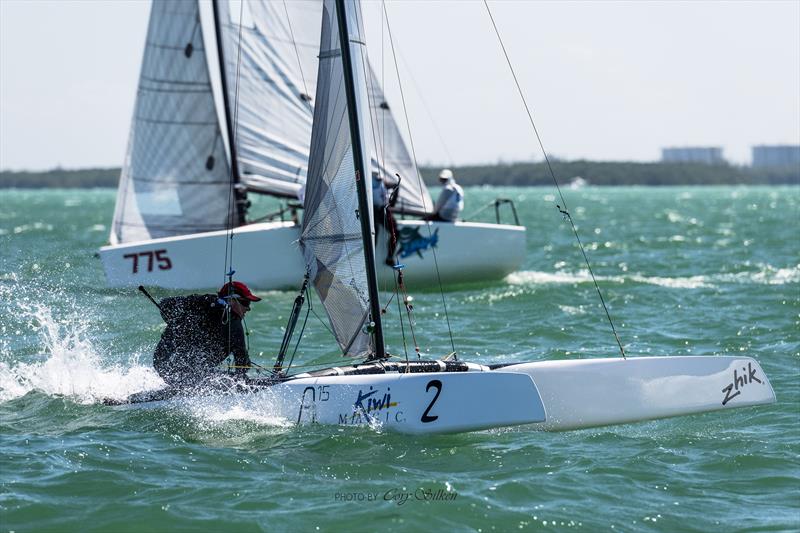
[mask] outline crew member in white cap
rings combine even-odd
[[[464,206],[464,196],[463,189],[455,181],[453,173],[450,169],[443,169],[439,175],[439,181],[443,188],[438,198],[434,207],[434,213],[428,217],[429,220],[451,222],[455,222],[458,218]]]

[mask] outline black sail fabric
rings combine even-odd
[[[333,330],[343,354],[347,356],[364,356],[372,351],[372,341],[364,326],[369,314],[369,297],[361,227],[358,210],[357,179],[354,162],[335,1],[325,0],[323,9],[318,78],[305,202],[305,212],[300,243],[311,279],[327,313]],[[361,154],[370,154],[372,134],[366,86],[366,55],[359,3],[348,0],[349,44],[352,55],[357,106],[362,139]],[[371,179],[364,179],[368,194],[371,199]],[[372,238],[365,243],[372,247]],[[368,220],[372,220],[372,214],[367,212]],[[368,178],[371,173],[369,167],[366,171]],[[369,164],[369,158],[365,156],[365,164]]]
[[[134,113],[127,150],[120,181],[110,240],[115,244],[193,233],[226,229],[231,205],[230,189],[230,173],[211,86],[197,1],[174,2],[163,0],[153,0]]]

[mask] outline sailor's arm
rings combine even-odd
[[[233,320],[231,324],[231,351],[234,356],[234,363],[236,367],[236,372],[243,374],[247,372],[248,368],[251,364],[247,350],[247,346],[242,320]]]

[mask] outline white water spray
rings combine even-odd
[[[22,396],[32,391],[37,391],[54,396],[65,396],[79,403],[88,404],[99,402],[106,398],[122,399],[133,393],[163,387],[163,382],[152,369],[138,363],[138,354],[131,356],[126,367],[106,364],[90,340],[90,324],[88,319],[67,318],[60,321],[54,319],[49,308],[41,304],[33,306],[33,310],[20,309],[21,316],[29,318],[41,342],[40,357],[43,361],[24,362],[11,360],[7,345],[2,347],[2,359],[6,360],[0,363],[0,402],[5,402]]]

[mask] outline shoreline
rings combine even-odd
[[[800,167],[757,168],[740,166],[680,163],[595,162],[582,161],[552,161],[552,168],[560,186],[569,186],[573,180],[581,179],[591,186],[672,186],[745,185],[800,185]],[[120,174],[120,168],[88,168],[71,170],[57,169],[45,171],[0,171],[0,189],[16,188],[25,189],[52,188],[117,188]],[[553,186],[553,179],[546,164],[542,162],[452,167],[458,183],[465,186]],[[439,167],[422,167],[420,173],[428,186],[436,186]]]

